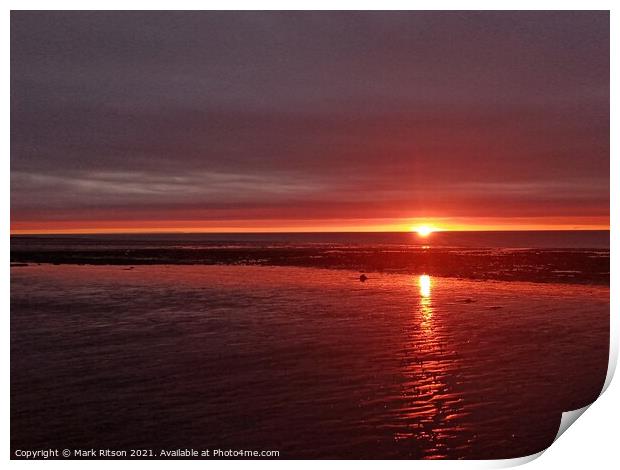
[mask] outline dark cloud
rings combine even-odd
[[[13,12],[11,16],[12,221],[117,218],[154,220],[160,217],[235,218],[286,218],[307,217],[343,219],[430,216],[609,216],[609,16],[607,12]]]

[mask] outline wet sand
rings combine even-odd
[[[359,282],[359,271],[267,266],[134,265],[133,270],[125,266],[32,265],[11,268],[11,448],[147,448],[152,449],[203,448],[279,450],[281,458],[507,458],[531,454],[549,446],[557,432],[561,411],[579,408],[596,399],[606,375],[609,338],[609,287],[569,284],[461,280],[444,277],[367,272],[368,280]]]

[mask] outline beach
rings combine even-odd
[[[131,256],[128,264],[28,264],[11,268],[11,449],[45,447],[173,450],[182,448],[277,450],[280,458],[504,458],[530,455],[549,446],[556,434],[562,411],[580,408],[596,400],[606,376],[609,341],[609,287],[600,282],[529,282],[435,276],[429,268],[413,273],[367,271],[367,280],[361,283],[359,269],[259,265],[138,263]]]

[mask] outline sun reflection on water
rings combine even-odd
[[[427,273],[412,279],[418,294],[416,309],[409,333],[409,347],[406,352],[403,371],[405,383],[402,393],[404,403],[399,414],[400,426],[394,436],[394,440],[415,448],[422,458],[444,458],[449,445],[460,436],[464,429],[455,417],[463,417],[462,407],[462,399],[453,388],[453,376],[456,365],[455,353],[447,348],[447,341],[449,334],[443,321],[437,291],[432,298],[433,280]]]
[[[424,274],[419,277],[419,279],[420,295],[425,298],[426,298],[430,297],[431,291],[431,279],[429,275]]]
[[[420,292],[420,300],[419,304],[421,317],[421,323],[420,325],[422,329],[427,335],[430,333],[432,316],[433,316],[433,310],[431,300],[431,279],[429,275],[420,275],[418,281]]]

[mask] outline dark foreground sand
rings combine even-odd
[[[358,271],[266,266],[136,265],[131,269],[127,266],[34,265],[11,268],[11,450],[43,448],[175,449],[180,448],[278,450],[282,458],[503,458],[527,455],[548,447],[557,432],[561,411],[582,407],[596,399],[606,375],[609,337],[609,288],[602,286],[461,280],[431,276],[367,273],[368,281],[360,283]]]
[[[41,249],[19,244],[11,249],[11,262],[15,265],[34,263],[109,265],[182,265],[189,264],[218,265],[222,264],[332,268],[365,271],[414,274],[423,272],[435,276],[477,279],[513,280],[535,282],[556,282],[609,285],[609,250],[561,249],[472,249],[383,246],[379,247],[339,246],[315,246],[283,247],[279,246],[259,247],[143,248],[122,248],[89,246],[87,250],[79,247],[61,248],[51,246]]]

